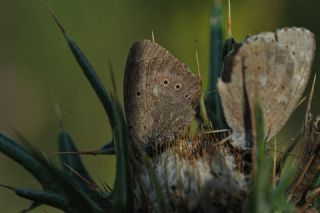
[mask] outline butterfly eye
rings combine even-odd
[[[181,88],[181,84],[176,84],[175,87],[176,90],[180,90]]]
[[[142,94],[138,91],[136,94],[138,97]]]
[[[164,80],[163,83],[164,86],[168,85],[169,81],[168,80]]]

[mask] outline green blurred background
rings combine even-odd
[[[59,103],[63,113],[65,126],[74,138],[80,150],[90,150],[98,148],[111,139],[110,127],[103,109],[79,68],[59,31],[40,0],[0,0],[0,130],[16,137],[11,130],[11,126],[20,131],[35,146],[45,151],[50,158],[56,161],[58,157],[52,152],[56,151],[56,139],[59,130],[54,108],[55,103]],[[112,60],[117,79],[118,94],[122,97],[122,82],[126,57],[131,44],[138,39],[151,38],[151,31],[154,31],[156,41],[164,46],[180,59],[188,64],[196,72],[195,48],[198,50],[205,89],[207,84],[205,76],[207,75],[209,55],[209,19],[212,8],[212,0],[59,0],[47,0],[71,36],[80,46],[96,69],[109,89],[111,83],[107,60],[108,56]],[[241,41],[245,35],[257,33],[261,31],[273,31],[277,28],[285,26],[303,26],[313,31],[316,35],[320,34],[319,14],[320,2],[316,0],[233,0],[232,5],[232,28],[234,37]],[[0,153],[0,183],[21,187],[40,188],[35,180],[22,168]],[[89,170],[98,182],[102,181],[112,186],[115,172],[115,158],[110,156],[87,157],[83,157]],[[0,188],[0,212],[17,212],[30,203],[5,190]],[[294,135],[301,125],[304,104],[294,114],[278,138],[284,142]],[[317,113],[320,102],[316,90],[313,109]],[[59,212],[49,207],[42,207],[33,212]],[[316,59],[313,71],[317,70],[320,61]],[[224,0],[225,10],[228,3]]]

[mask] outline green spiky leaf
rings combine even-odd
[[[94,181],[93,180],[87,171],[79,155],[71,154],[63,154],[64,151],[65,152],[78,152],[78,150],[69,134],[64,130],[61,130],[61,131],[58,138],[58,149],[62,154],[60,154],[60,158],[62,166],[66,173],[67,173],[72,177],[76,177],[74,178],[79,179],[79,176],[78,176],[68,168],[64,165],[66,164],[67,165],[76,171],[82,177],[88,181],[93,183]],[[84,181],[79,181],[82,182]]]
[[[24,209],[23,212],[24,212],[28,211],[40,205],[40,204],[44,204],[64,210],[68,210],[68,205],[65,199],[61,196],[56,194],[44,192],[35,191],[30,189],[22,188],[16,188],[4,185],[1,184],[0,186],[4,188],[8,189],[12,191],[19,196],[30,200],[34,201],[31,205],[26,211]]]
[[[212,14],[210,22],[211,26],[210,49],[210,60],[209,83],[208,92],[205,100],[206,106],[209,118],[215,127],[220,128],[218,129],[223,129],[228,128],[224,120],[220,97],[217,89],[217,85],[218,79],[221,75],[222,55],[223,38],[222,17],[222,6],[220,1],[216,0],[214,3]]]
[[[81,187],[79,187],[78,183],[71,178],[68,174],[60,170],[56,167],[40,152],[34,148],[29,144],[25,142],[29,152],[33,158],[49,171],[49,175],[55,180],[50,183],[58,189],[57,194],[61,194],[68,203],[68,207],[70,212],[72,212],[76,210],[82,212],[93,212],[95,213],[102,212],[102,210],[98,204],[91,198],[87,194]]]
[[[39,181],[44,189],[51,191],[57,191],[57,187],[56,187],[52,184],[54,180],[47,168],[46,168],[31,155],[28,151],[28,150],[23,147],[12,139],[0,133],[0,151],[22,166]]]
[[[114,137],[116,152],[116,160],[117,158],[116,167],[116,177],[112,197],[113,201],[112,212],[128,212],[132,211],[133,207],[133,200],[131,182],[133,178],[131,172],[129,156],[129,148],[127,128],[124,124],[123,119],[124,121],[123,115],[121,111],[115,103],[114,107],[114,121],[115,125],[114,132]]]
[[[94,201],[98,202],[101,207],[107,208],[110,204],[108,200],[109,193],[105,191],[100,190],[96,184],[87,171],[80,157],[80,155],[76,154],[67,154],[68,152],[72,152],[77,153],[78,151],[71,137],[65,130],[61,130],[58,141],[59,143],[59,152],[61,152],[60,157],[62,166],[65,172],[75,181],[76,181],[86,194],[91,197]]]
[[[101,148],[98,152],[99,152],[99,154],[114,155],[115,153],[115,151],[114,142],[112,141],[102,147]]]
[[[90,83],[95,92],[100,100],[109,118],[110,123],[113,128],[114,124],[112,120],[113,115],[112,108],[112,101],[109,95],[102,82],[98,76],[95,70],[88,60],[84,54],[78,46],[71,38],[67,33],[50,8],[48,7],[49,11],[56,23],[60,30],[63,34],[76,60],[81,68],[87,79]]]
[[[25,213],[29,212],[42,205],[41,203],[36,202],[32,202],[28,207],[20,211],[20,213]]]
[[[66,211],[67,209],[68,211],[68,204],[64,198],[60,195],[44,192],[35,191],[30,189],[17,188],[19,189],[15,189],[15,193],[19,196],[33,201],[37,203],[45,204],[50,206],[58,208]]]

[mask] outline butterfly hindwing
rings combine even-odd
[[[219,80],[218,86],[226,119],[228,124],[235,134],[243,137],[244,133],[244,97],[244,86],[248,96],[250,108],[254,110],[254,104],[258,98],[264,112],[266,137],[268,141],[283,127],[299,101],[308,81],[310,75],[312,62],[314,56],[315,46],[315,42],[313,34],[307,30],[302,28],[283,28],[274,33],[268,32],[249,37],[244,42],[235,55],[232,56],[232,60],[224,60],[233,63],[224,67],[232,67],[228,72],[230,76],[228,81]]]
[[[200,84],[198,78],[193,75],[188,67],[177,59],[170,53],[158,44],[154,42],[146,40],[142,40],[137,42],[131,47],[126,66],[124,87],[125,107],[127,122],[135,145],[153,146],[160,143],[170,141],[183,132],[183,131],[190,123],[195,114],[195,109],[198,103],[200,96]]]

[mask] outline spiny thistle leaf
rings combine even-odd
[[[133,209],[133,199],[131,183],[133,179],[131,172],[130,166],[129,153],[129,147],[130,149],[128,138],[127,128],[124,124],[123,120],[124,120],[122,112],[119,108],[120,107],[115,103],[119,102],[115,101],[114,107],[113,120],[115,125],[114,128],[114,138],[116,149],[116,160],[117,158],[116,167],[116,177],[114,185],[114,189],[112,195],[113,206],[112,207],[112,212],[131,212]]]
[[[77,45],[71,38],[67,33],[50,8],[50,7],[47,6],[51,15],[56,23],[60,30],[63,34],[74,56],[82,70],[101,102],[109,118],[110,123],[113,128],[114,124],[112,120],[113,115],[112,105],[112,101],[109,94],[108,93],[93,67],[89,62],[86,57],[81,50]]]
[[[82,161],[79,155],[69,154],[60,154],[60,158],[62,166],[66,173],[73,177],[76,175],[70,169],[65,166],[65,164],[69,166],[73,169],[84,178],[88,181],[93,183],[94,182],[84,166]],[[58,148],[59,152],[78,152],[78,151],[72,139],[68,133],[64,130],[61,130],[61,131],[58,138]],[[80,178],[77,175],[76,179]],[[84,181],[79,181],[82,182]]]
[[[92,156],[99,155],[114,155],[115,153],[115,149],[113,140],[107,144],[103,146],[99,149],[98,150],[80,151],[71,151],[57,152],[58,154],[63,155],[94,155]]]
[[[211,20],[210,21],[211,26],[210,49],[210,63],[209,82],[208,93],[205,99],[208,115],[211,121],[217,128],[222,129],[228,128],[224,120],[220,97],[218,93],[217,84],[218,80],[221,76],[222,54],[223,39],[222,16],[222,6],[220,0],[215,0],[214,3]]]
[[[41,184],[45,192],[52,194],[60,195],[68,204],[68,209],[61,209],[65,211],[70,212],[76,209],[82,209],[86,212],[101,212],[100,208],[98,207],[96,203],[89,198],[70,178],[67,174],[54,167],[42,153],[34,149],[22,135],[19,137],[23,139],[24,147],[21,146],[11,139],[0,133],[0,150],[9,157],[17,162],[28,170]],[[18,191],[20,196],[24,196],[24,190]],[[38,201],[37,194],[35,194],[34,201]]]
[[[64,169],[65,173],[67,173],[72,179],[76,181],[86,194],[91,197],[95,201],[97,201],[102,208],[108,208],[110,204],[107,199],[109,195],[107,192],[100,190],[96,184],[87,171],[79,155],[73,154],[64,154],[63,152],[78,152],[78,151],[72,139],[68,133],[62,129],[59,135],[59,152],[62,152],[60,155],[61,163]]]
[[[20,213],[25,213],[29,212],[38,207],[42,205],[41,203],[36,202],[32,202],[28,207],[20,211]]]
[[[102,149],[98,150],[99,155],[100,154],[111,155],[115,154],[115,151],[114,142],[112,141],[102,147],[100,148]]]
[[[34,176],[41,184],[44,189],[49,191],[53,191],[53,192],[58,190],[56,186],[53,184],[55,180],[54,179],[50,174],[50,173],[46,167],[45,167],[39,162],[23,147],[10,138],[0,133],[0,151],[16,162],[22,166]]]
[[[36,202],[39,203],[45,204],[50,206],[58,208],[63,210],[67,210],[68,208],[68,204],[64,198],[60,195],[44,192],[40,192],[29,189],[27,189],[19,188],[15,190],[15,193],[19,196]]]
[[[103,212],[96,202],[94,202],[76,182],[71,179],[69,175],[63,172],[54,166],[48,159],[43,156],[43,154],[38,151],[25,141],[24,143],[32,157],[51,173],[48,174],[55,180],[51,182],[51,185],[55,185],[58,190],[57,194],[61,194],[68,203],[68,209],[63,211],[72,212],[92,212],[94,213]]]
[[[34,190],[23,188],[16,188],[4,185],[0,185],[2,187],[8,189],[12,191],[19,196],[30,200],[34,201],[28,209],[38,207],[39,203],[49,205],[57,208],[66,210],[68,205],[66,201],[62,196],[52,193],[34,191]]]

